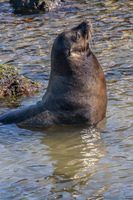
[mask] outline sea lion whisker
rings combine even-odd
[[[85,36],[84,45],[84,50],[86,54],[86,34]]]
[[[90,45],[89,46],[91,51],[92,38],[92,34],[93,33],[89,32],[89,43]]]

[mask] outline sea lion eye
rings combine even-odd
[[[76,32],[76,40],[79,40],[80,38],[80,33],[78,32]]]
[[[75,42],[80,39],[80,33],[78,32],[74,33],[72,36],[72,40]]]

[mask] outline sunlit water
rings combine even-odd
[[[35,129],[29,130],[12,125],[0,125],[0,199],[3,200],[32,200],[57,199],[70,200],[109,199],[118,200],[133,199],[133,67],[132,63],[133,53],[133,2],[130,0],[113,0],[97,1],[99,0],[73,1],[73,8],[58,9],[58,11],[35,15],[25,16],[13,14],[13,9],[7,1],[0,0],[0,64],[4,64],[13,65],[18,68],[20,73],[36,81],[41,81],[47,85],[50,71],[50,51],[54,40],[62,31],[75,26],[82,22],[83,19],[90,19],[93,25],[91,48],[96,55],[103,68],[107,80],[108,100],[107,117],[98,125],[98,129],[91,129],[79,126],[75,127],[58,127],[47,129]],[[17,100],[23,107],[32,104],[41,99],[43,92],[31,97],[25,97]],[[0,113],[6,112],[11,108],[7,108],[5,104],[1,103]]]

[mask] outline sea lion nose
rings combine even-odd
[[[88,25],[92,24],[91,23],[90,20],[84,20],[83,22],[87,24]]]
[[[84,20],[81,24],[81,28],[82,30],[85,35],[89,33],[90,31],[91,33],[92,26],[90,21],[88,20]]]
[[[85,24],[84,29],[85,27],[85,31],[90,31],[91,33],[92,25],[90,21],[91,20],[84,20],[83,23]]]
[[[81,30],[83,32],[83,36],[84,35],[88,34],[88,32],[91,32],[91,28],[92,26],[90,21],[89,20],[85,20],[80,24],[76,27],[76,29],[77,29]],[[73,30],[75,30],[75,28],[74,28]]]

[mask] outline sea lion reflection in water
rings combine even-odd
[[[62,33],[55,39],[52,49],[51,56],[51,71],[50,78],[47,90],[42,100],[33,105],[23,109],[18,109],[2,115],[0,117],[0,122],[5,124],[14,123],[21,125],[28,126],[50,126],[56,124],[64,125],[81,124],[95,125],[105,117],[107,101],[106,90],[106,83],[104,74],[102,69],[94,54],[91,51],[89,47],[89,37],[91,30],[91,23],[88,21],[83,21],[80,25]]]

